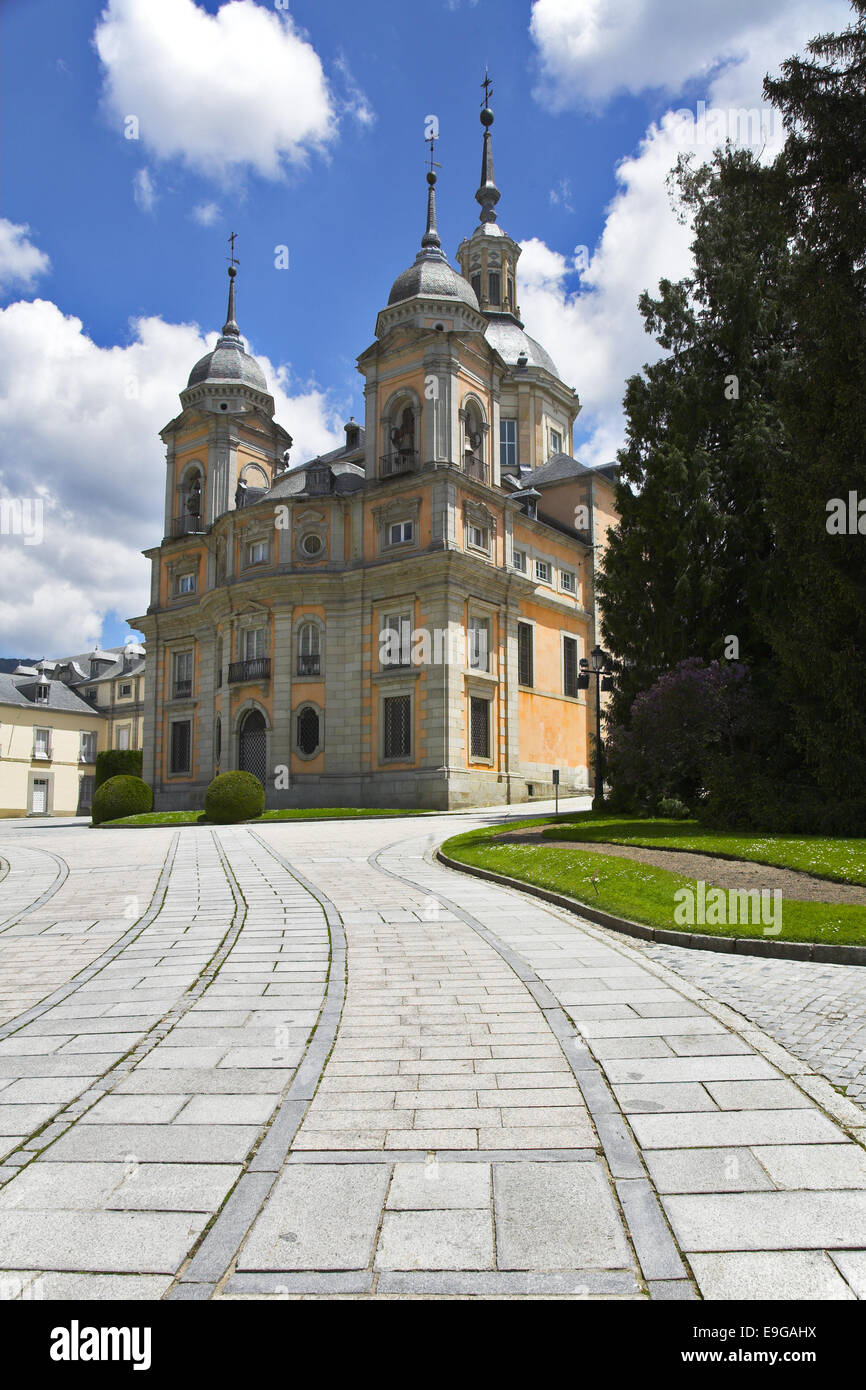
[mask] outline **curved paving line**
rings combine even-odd
[[[613,1186],[624,1216],[624,1230],[632,1245],[651,1297],[688,1301],[697,1297],[687,1266],[672,1233],[632,1132],[599,1066],[593,1058],[570,1017],[550,989],[525,960],[479,920],[442,893],[385,867],[379,859],[406,842],[400,840],[368,856],[370,867],[417,890],[429,892],[485,941],[515,973],[537,1004],[560,1045],[595,1126],[609,1168]]]
[[[169,1301],[210,1299],[230,1268],[277,1180],[313,1096],[335,1041],[345,998],[346,976],[346,939],[342,920],[333,902],[259,835],[250,829],[247,833],[320,904],[325,915],[330,943],[329,964],[321,1009],[303,1057],[276,1108],[252,1149],[251,1156],[187,1263],[163,1298]]]
[[[222,846],[215,833],[211,832],[235,905],[231,920],[214,954],[191,985],[162,1017],[145,1032],[135,1046],[116,1060],[82,1092],[60,1109],[52,1118],[6,1158],[0,1173],[8,1172],[8,1180],[70,1129],[90,1107],[113,1090],[165,1038],[212,984],[238,938],[246,917],[247,907]],[[162,907],[179,838],[175,833],[148,912],[107,954],[112,959],[157,917]],[[16,1162],[16,1155],[27,1155],[23,1162]],[[90,966],[88,979],[98,970]],[[110,962],[102,959],[99,969]],[[75,988],[85,982],[81,977]]]
[[[42,848],[32,847],[31,852],[43,855],[53,860],[58,867],[58,872],[52,884],[27,906],[9,917],[0,921],[0,933],[7,930],[48,901],[59,891],[69,874],[69,867],[65,860],[51,851]]]
[[[659,929],[616,916],[566,895],[494,871],[453,859],[440,849],[436,850],[436,858],[444,867],[506,887],[521,891],[586,918],[595,923],[630,937],[686,949],[832,964],[866,966],[866,946],[833,945],[829,943],[793,942],[757,938],[714,936],[708,934],[679,932],[672,929]]]

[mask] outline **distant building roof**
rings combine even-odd
[[[0,703],[23,708],[44,709],[82,714],[86,714],[93,717],[104,717],[100,712],[83,700],[71,689],[61,681],[53,680],[45,682],[49,689],[48,701],[35,701],[35,690],[38,682],[31,677],[0,673]]]

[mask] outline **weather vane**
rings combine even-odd
[[[229,259],[231,266],[239,265],[239,261],[235,256],[235,242],[238,234],[233,232],[228,239],[231,245],[231,255]]]
[[[492,92],[492,82],[489,77],[489,72],[487,66],[485,68],[485,77],[483,81],[480,85],[484,88],[485,96],[483,106],[489,107],[490,96]]]
[[[428,142],[430,147],[429,156],[429,173],[433,173],[435,168],[440,168],[442,165],[434,160],[436,134],[431,134]]]

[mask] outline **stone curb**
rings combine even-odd
[[[690,949],[804,961],[823,964],[866,966],[866,946],[849,946],[802,942],[790,942],[762,939],[719,937],[654,928],[615,916],[565,895],[491,871],[457,861],[437,849],[436,857],[445,867],[521,891],[580,915],[591,921],[630,937]]]

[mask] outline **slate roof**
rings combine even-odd
[[[35,682],[31,677],[13,676],[0,672],[0,704],[8,705],[24,708],[58,710],[98,717],[105,717],[62,682],[53,680],[49,682],[49,698],[47,702],[35,702]]]

